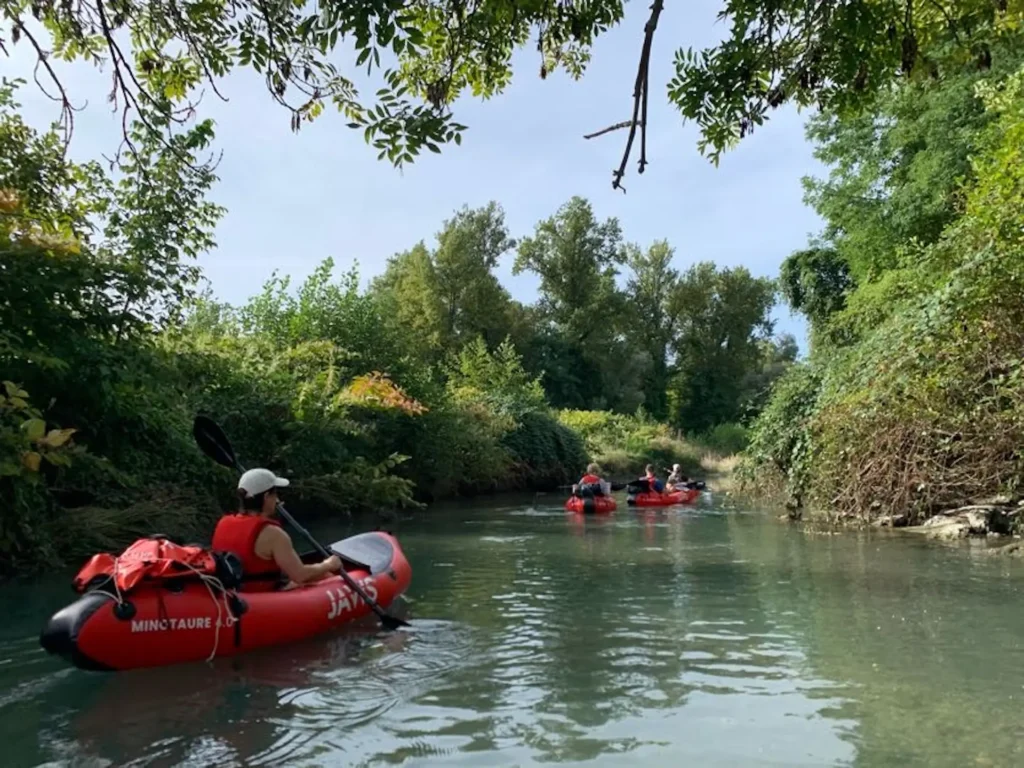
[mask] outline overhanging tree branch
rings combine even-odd
[[[646,138],[648,91],[649,87],[649,64],[653,38],[665,0],[655,0],[650,7],[651,13],[645,27],[645,34],[633,94],[633,111],[631,120],[613,125],[584,137],[590,139],[621,128],[629,128],[626,146],[618,169],[613,172],[612,189],[620,189],[626,193],[621,181],[624,176],[638,128],[641,134],[641,146],[638,172],[642,175],[648,162],[646,156]]]
[[[103,0],[95,0],[95,8],[102,35],[110,55],[113,69],[113,83],[109,97],[117,109],[117,95],[119,90],[123,97],[122,120],[123,146],[127,146],[144,174],[149,172],[141,159],[131,138],[128,119],[131,109],[135,110],[138,119],[152,135],[159,137],[162,144],[182,162],[187,170],[194,173],[202,171],[191,158],[171,141],[171,123],[184,124],[193,116],[196,104],[190,101],[184,108],[176,111],[168,104],[162,104],[139,82],[130,62],[121,49],[115,38],[104,7]],[[168,121],[166,134],[153,124],[140,104],[140,99]],[[125,77],[125,71],[134,87],[134,93]],[[115,160],[119,161],[121,151],[119,147]]]
[[[64,87],[54,71],[48,60],[49,54],[41,46],[19,17],[8,14],[11,19],[15,32],[29,41],[37,55],[37,61],[34,73],[34,80],[44,95],[48,98],[61,104],[61,116],[60,121],[63,125],[64,141],[65,150],[70,143],[74,127],[74,114],[75,109],[71,104]],[[59,91],[59,96],[55,96],[48,92],[39,81],[38,68],[41,64],[45,68],[51,80]]]

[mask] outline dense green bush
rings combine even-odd
[[[514,485],[523,485],[533,488],[543,488],[576,481],[587,463],[588,458],[583,439],[576,433],[561,423],[552,415],[544,411],[536,411],[523,415],[517,427],[502,438],[502,445],[510,453],[513,462],[512,474],[519,479]]]
[[[786,488],[790,496],[847,517],[904,515],[912,522],[946,509],[998,494],[1019,494],[1024,476],[1020,448],[1024,438],[1024,245],[1024,71],[1013,74],[968,72],[964,80],[923,86],[928,92],[922,112],[906,104],[918,89],[897,96],[888,124],[864,145],[865,134],[838,128],[828,147],[844,172],[835,174],[821,196],[832,224],[838,252],[852,262],[858,280],[843,301],[812,317],[818,346],[810,364],[793,370],[777,384],[773,398],[756,423],[743,472],[744,481],[761,488]],[[874,172],[893,193],[877,202],[879,213],[858,230],[842,193],[861,188]],[[947,163],[928,161],[929,152],[960,158],[968,171],[958,179],[950,178]],[[924,139],[937,135],[956,145],[931,148]],[[908,155],[901,150],[908,138],[916,151]],[[912,233],[911,240],[898,239],[902,230]]]
[[[73,429],[48,429],[40,411],[32,406],[29,393],[10,381],[2,381],[0,392],[0,497],[6,506],[0,514],[0,551],[10,566],[15,568],[56,554],[44,534],[55,502],[47,492],[46,483],[55,481],[70,463],[75,450],[72,445]]]
[[[810,421],[815,412],[820,386],[820,376],[813,364],[802,364],[792,368],[775,385],[772,398],[751,431],[749,443],[737,473],[744,485],[765,496],[801,500],[806,492],[813,461]]]
[[[347,274],[340,287],[329,283],[329,261],[298,289],[296,298],[288,294],[288,280],[273,279],[259,296],[237,312],[226,307],[215,313],[200,305],[191,313],[180,343],[195,346],[197,339],[205,339],[206,361],[211,353],[263,366],[270,389],[258,396],[264,407],[277,401],[284,412],[273,416],[275,423],[239,423],[240,434],[276,436],[267,445],[282,444],[278,451],[266,454],[262,461],[314,479],[296,484],[303,494],[307,485],[318,489],[317,501],[332,507],[326,488],[336,488],[334,506],[370,507],[386,503],[409,503],[411,493],[427,498],[561,482],[567,471],[563,464],[586,461],[561,449],[565,430],[546,414],[547,404],[539,381],[527,375],[513,346],[507,340],[491,352],[479,337],[468,343],[444,369],[417,366],[392,343],[398,337],[375,296],[357,292],[358,276]],[[392,467],[395,492],[368,492],[352,482],[341,496],[338,483],[327,483],[317,476],[338,473],[328,468],[367,463]],[[227,421],[261,406],[253,402],[240,409],[228,376],[219,402],[202,403],[207,410],[219,409]],[[379,368],[389,370],[389,376],[361,373]],[[424,394],[423,404],[411,397],[406,389]],[[392,463],[396,447],[404,454],[401,463]],[[257,370],[246,370],[241,380],[257,375]],[[257,387],[245,390],[255,396]]]

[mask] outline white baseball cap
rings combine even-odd
[[[268,469],[258,468],[246,471],[239,479],[238,488],[246,492],[246,496],[250,498],[274,488],[288,487],[289,482],[286,478],[278,477]]]

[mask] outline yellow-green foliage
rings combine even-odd
[[[605,474],[620,478],[640,473],[646,464],[654,463],[660,472],[674,463],[680,463],[684,471],[692,475],[701,472],[702,447],[672,434],[668,426],[649,419],[642,414],[632,416],[602,411],[563,410],[558,412],[559,421],[583,437],[589,456],[600,464]]]

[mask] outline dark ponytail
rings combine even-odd
[[[262,512],[265,493],[260,493],[250,497],[244,489],[238,488],[237,492],[239,499],[239,507],[242,512]]]

